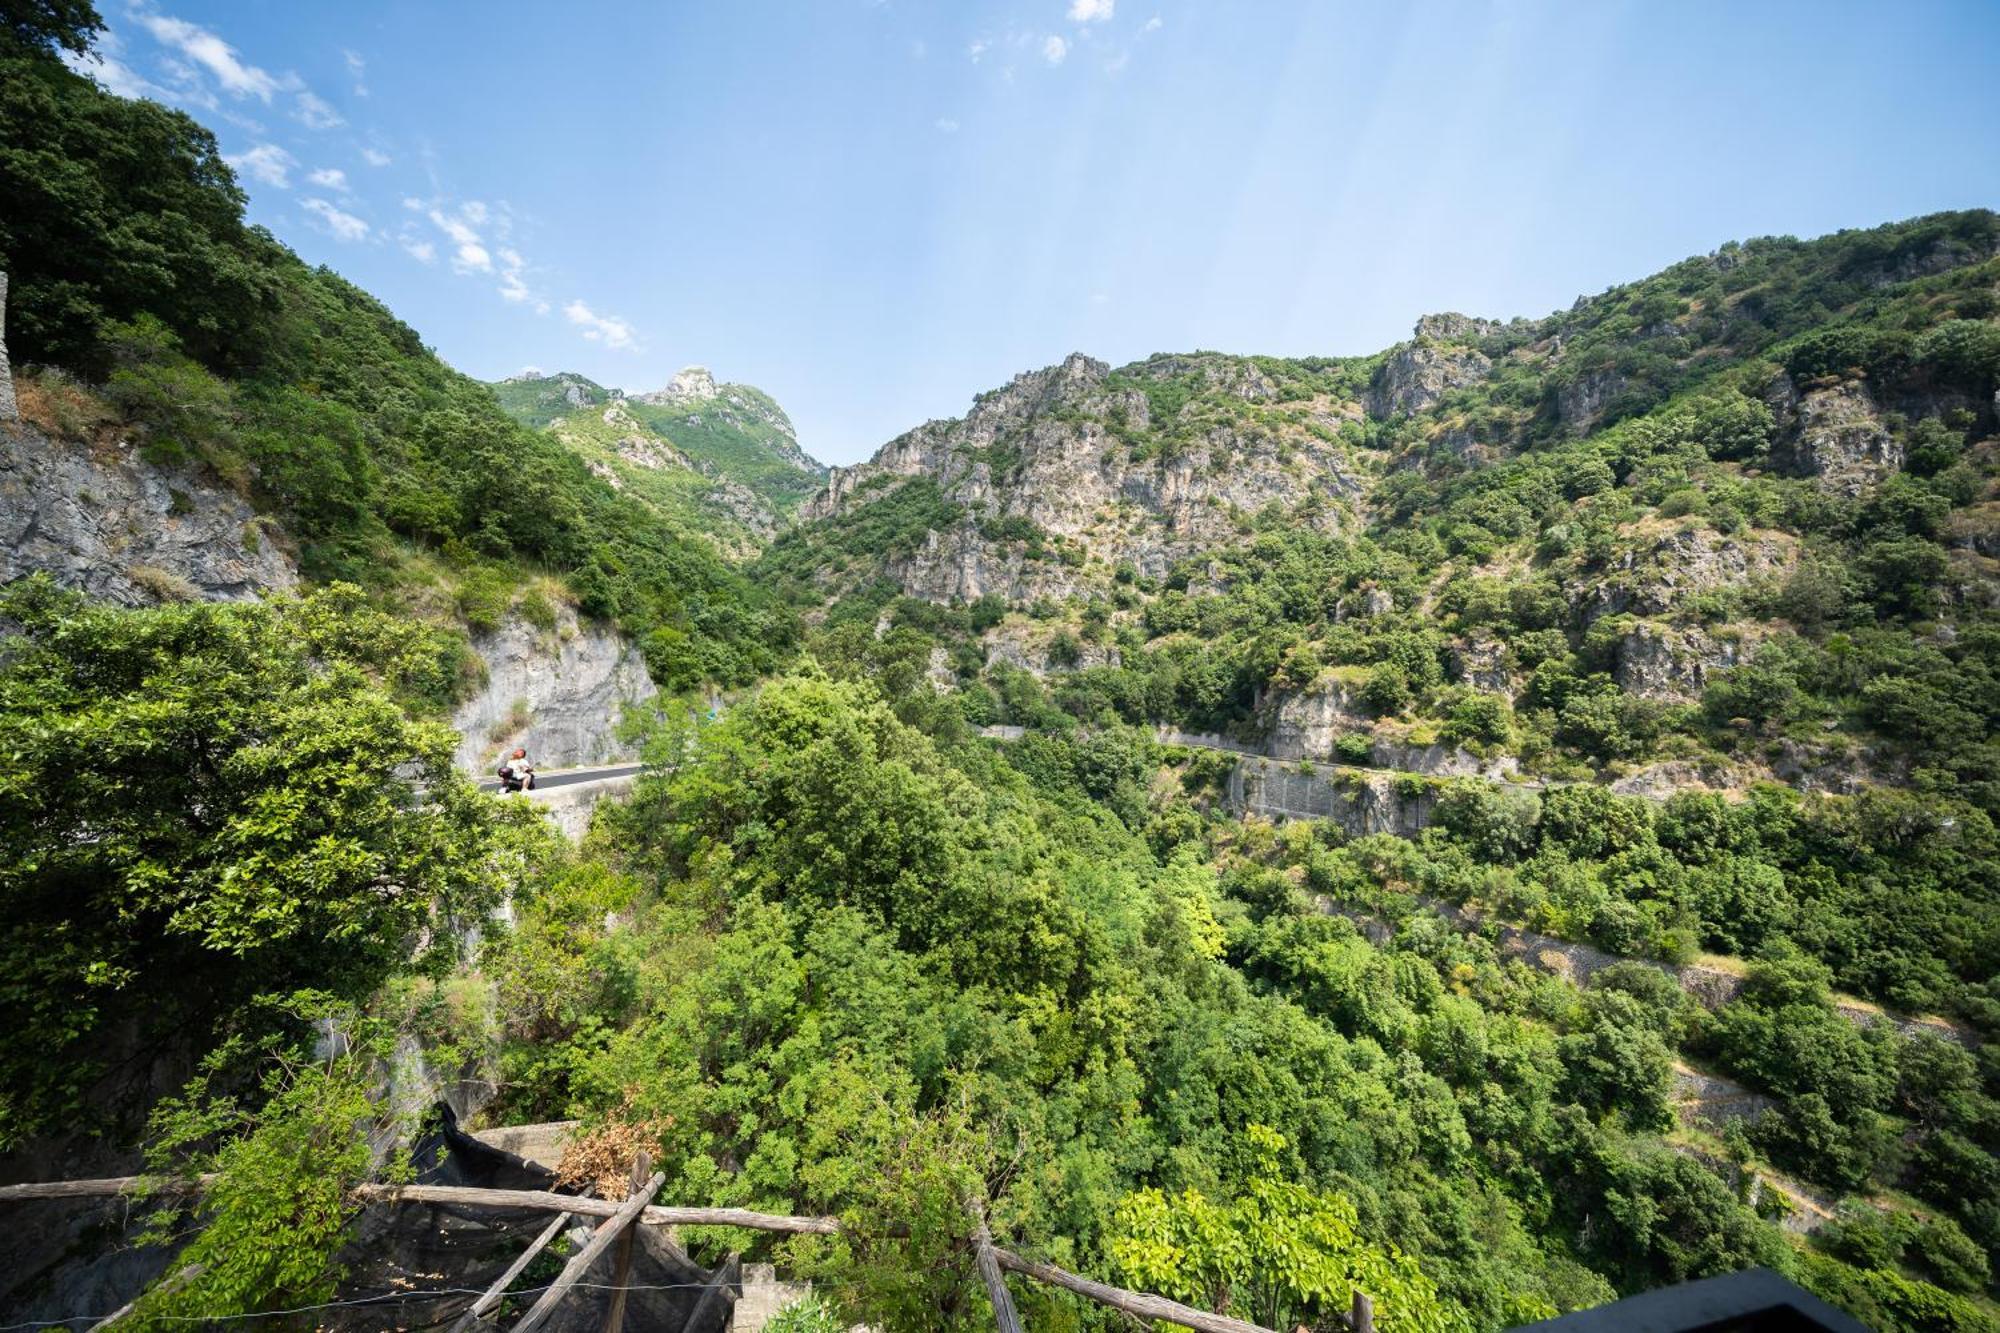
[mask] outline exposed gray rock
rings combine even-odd
[[[1340,529],[1360,484],[1345,447],[1305,424],[1308,418],[1346,419],[1320,407],[1290,404],[1275,426],[1251,417],[1188,417],[1175,449],[1135,457],[1118,430],[1164,430],[1179,424],[1155,421],[1144,392],[1108,385],[1109,366],[1076,353],[1059,365],[1018,376],[1004,388],[982,395],[962,420],[930,422],[885,445],[868,464],[832,470],[826,489],[803,506],[801,518],[810,521],[847,513],[888,493],[903,479],[927,476],[964,516],[887,561],[887,571],[906,594],[942,602],[994,593],[1017,600],[1066,595],[1129,562],[1141,576],[1160,577],[1176,562],[1238,540],[1240,518],[1274,505],[1299,511],[1299,521],[1330,531]],[[1262,370],[1246,359],[1205,354],[1186,358],[1158,357],[1119,372],[1134,379],[1198,375],[1223,393],[1260,404],[1276,390]],[[1042,535],[1038,544],[986,533],[1024,523]],[[1039,544],[1046,558],[1030,559],[1026,550]]]
[[[1751,644],[1738,637],[1717,636],[1699,627],[1669,625],[1640,620],[1618,643],[1613,675],[1622,689],[1645,698],[1689,702],[1699,698],[1712,672],[1738,665],[1749,658]]]
[[[1420,774],[1432,777],[1478,777],[1505,782],[1519,776],[1519,759],[1505,753],[1482,758],[1462,748],[1437,743],[1413,744],[1396,738],[1377,735],[1369,755],[1372,764],[1399,772]]]
[[[1601,369],[1580,374],[1560,387],[1557,394],[1557,409],[1561,420],[1577,434],[1586,434],[1596,426],[1611,402],[1627,385],[1627,378],[1615,369]]]
[[[4,323],[8,282],[8,275],[0,270],[0,423],[10,423],[18,420],[19,416],[4,335]]]
[[[1744,586],[1757,579],[1780,577],[1790,571],[1798,559],[1798,542],[1785,534],[1759,531],[1725,535],[1693,519],[1669,527],[1648,521],[1627,530],[1632,539],[1605,570],[1586,572],[1568,584],[1587,622],[1607,614],[1626,612],[1642,616],[1666,615],[1703,593]]]
[[[1468,316],[1457,312],[1442,312],[1421,316],[1415,325],[1414,334],[1417,338],[1449,342],[1473,339],[1499,332],[1503,326],[1499,321]]]
[[[1058,664],[1053,659],[1051,646],[1066,627],[1010,619],[991,628],[981,638],[989,663],[1004,663],[1027,671],[1039,677],[1053,670],[1077,670],[1094,667],[1122,665],[1122,655],[1115,645],[1077,641],[1078,658],[1073,664]]]
[[[1398,348],[1379,368],[1368,392],[1368,410],[1372,416],[1385,417],[1417,413],[1436,405],[1450,392],[1478,382],[1491,372],[1491,362],[1485,355],[1470,347],[1432,341],[1423,335],[1424,324],[1418,324],[1419,338]]]
[[[1270,731],[1268,753],[1277,758],[1328,758],[1334,754],[1339,737],[1354,732],[1371,732],[1374,718],[1360,699],[1357,688],[1335,677],[1327,676],[1304,689],[1279,699]]]
[[[1795,424],[1782,440],[1779,458],[1800,474],[1812,477],[1826,490],[1852,496],[1901,468],[1904,450],[1885,425],[1880,409],[1864,382],[1846,381],[1830,387],[1811,390],[1798,399]]]
[[[1506,645],[1497,638],[1475,634],[1452,649],[1452,666],[1454,675],[1459,682],[1479,689],[1512,695],[1515,691],[1515,682],[1507,664]]]
[[[1227,784],[1227,797],[1233,810],[1282,819],[1328,819],[1354,837],[1378,833],[1413,838],[1431,822],[1437,796],[1429,784],[1387,773],[1340,771],[1334,773],[1306,772],[1292,766],[1257,757],[1246,757],[1232,767]]]
[[[297,568],[281,543],[282,532],[240,496],[191,468],[161,468],[145,462],[131,443],[122,441],[96,448],[77,442],[53,440],[32,427],[20,423],[0,426],[0,582],[46,571],[60,584],[120,605],[139,606],[166,600],[247,600],[298,586]]]
[[[715,398],[718,394],[717,384],[709,370],[702,366],[689,366],[676,373],[668,385],[662,389],[634,396],[635,401],[650,405],[685,405]]]
[[[636,649],[613,629],[580,623],[573,611],[562,607],[554,631],[545,631],[515,617],[473,644],[486,666],[487,678],[481,691],[454,711],[453,724],[462,734],[455,760],[463,770],[485,776],[502,748],[525,747],[537,768],[570,767],[630,758],[632,749],[615,733],[624,707],[651,699],[657,692]]]

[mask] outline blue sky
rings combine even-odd
[[[1535,316],[1733,238],[1858,227],[1945,208],[2000,205],[2000,4],[1475,3],[1352,5],[1286,0],[848,0],[611,4],[98,0],[111,29],[94,72],[111,88],[183,104],[214,129],[250,191],[252,215],[300,252],[373,290],[461,370],[491,379],[531,365],[641,391],[693,361],[774,393],[818,457],[850,463],[925,418],[960,414],[975,393],[1078,349],[1114,362],[1194,347],[1294,355],[1368,353],[1400,339],[1425,311]]]

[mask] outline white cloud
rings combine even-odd
[[[472,200],[460,206],[458,216],[453,216],[436,207],[429,208],[427,216],[455,245],[453,268],[462,273],[492,271],[492,257],[474,223],[483,221],[487,215],[484,205]],[[422,206],[405,199],[406,206]]]
[[[335,238],[344,242],[360,241],[370,234],[369,224],[358,216],[345,212],[327,200],[319,198],[310,198],[303,201],[302,207],[309,213],[320,219]]]
[[[626,321],[617,317],[597,314],[582,301],[573,299],[563,307],[563,313],[572,324],[579,326],[584,338],[614,348],[627,348],[633,345],[635,332]]]
[[[345,193],[350,188],[344,171],[336,168],[320,168],[309,173],[307,178],[310,183],[329,189]]]
[[[275,93],[295,90],[301,86],[295,75],[275,76],[256,66],[245,63],[231,46],[215,34],[194,24],[165,15],[138,10],[133,15],[161,44],[175,48],[214,77],[224,90],[238,97],[254,96],[268,104]]]
[[[426,239],[420,239],[405,232],[400,239],[400,244],[405,251],[421,263],[428,265],[435,262],[436,250],[435,244]]]
[[[1130,52],[1121,51],[1104,62],[1103,68],[1107,74],[1115,75],[1120,73],[1128,66],[1130,59]]]
[[[958,120],[947,118],[940,118],[934,122],[937,130],[945,134],[956,134],[960,128]]]
[[[1042,54],[1045,60],[1052,65],[1062,64],[1068,53],[1068,42],[1060,35],[1048,35],[1044,41],[1042,47]]]
[[[968,56],[972,62],[978,63],[989,49],[989,43],[985,38],[973,40],[968,46],[967,51]]]
[[[1148,33],[1157,31],[1163,27],[1163,20],[1160,15],[1155,15],[1146,22],[1142,27],[1141,32]]]
[[[325,101],[309,91],[302,91],[297,96],[295,102],[297,118],[310,129],[323,130],[337,127],[345,123],[343,118]]]
[[[388,153],[369,147],[363,147],[360,152],[364,161],[372,167],[380,168],[390,165],[393,160]]]
[[[501,267],[499,292],[505,300],[511,303],[521,303],[529,301],[533,295],[521,275],[526,263],[518,252],[508,247],[499,247],[497,253]]]
[[[145,97],[163,100],[168,96],[165,90],[152,83],[130,67],[99,49],[82,55],[66,51],[60,53],[63,61],[73,71],[96,82],[112,94],[129,99]]]
[[[364,98],[370,95],[366,82],[366,61],[360,54],[350,49],[344,49],[342,53],[349,72],[353,79],[353,92],[355,96]]]
[[[297,162],[288,151],[274,144],[262,143],[241,154],[226,157],[225,161],[239,172],[265,184],[280,188],[290,188],[289,171]]]
[[[1108,21],[1112,18],[1115,6],[1115,0],[1071,0],[1068,12],[1069,21],[1077,23],[1087,23]]]

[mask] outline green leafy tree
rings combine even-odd
[[[452,732],[412,717],[391,690],[429,688],[448,660],[425,629],[363,609],[354,590],[337,588],[291,603],[159,607],[145,612],[93,606],[33,579],[0,591],[0,617],[17,625],[0,668],[0,825],[0,899],[5,911],[0,1137],[13,1142],[70,1112],[106,1059],[125,1051],[109,1035],[131,1025],[141,1041],[193,1044],[255,993],[309,986],[356,1000],[417,954],[449,959],[455,924],[475,919],[496,897],[495,814],[451,766]]]
[[[1171,1197],[1155,1188],[1137,1191],[1119,1204],[1108,1249],[1119,1270],[1135,1285],[1219,1312],[1236,1312],[1270,1328],[1315,1322],[1346,1310],[1356,1290],[1374,1299],[1378,1324],[1388,1330],[1443,1330],[1462,1326],[1454,1310],[1439,1301],[1435,1287],[1405,1254],[1365,1240],[1352,1203],[1340,1195],[1320,1193],[1282,1179],[1278,1160],[1286,1139],[1265,1126],[1251,1125],[1246,1132],[1259,1165],[1232,1199],[1217,1202],[1192,1189]]]

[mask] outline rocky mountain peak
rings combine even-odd
[[[688,366],[677,372],[667,386],[659,390],[637,396],[636,401],[650,405],[680,405],[713,399],[718,396],[718,387],[713,375],[705,366]]]
[[[1472,317],[1456,312],[1444,312],[1424,315],[1418,319],[1413,331],[1414,338],[1447,342],[1462,341],[1487,335],[1499,331],[1502,326],[1499,321]]]

